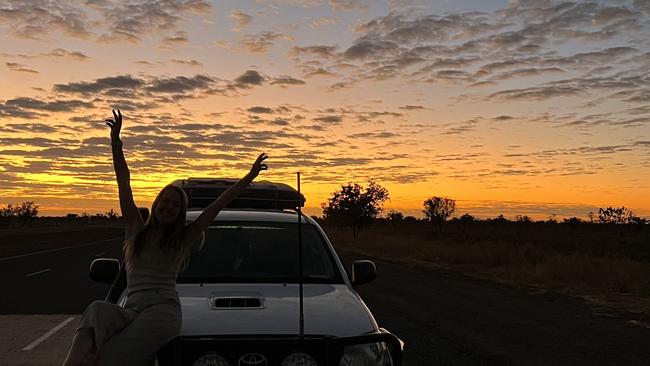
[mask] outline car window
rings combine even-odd
[[[199,251],[192,253],[188,268],[179,274],[178,283],[196,282],[256,282],[275,283],[298,282],[298,225],[294,223],[252,222],[224,222],[214,222],[206,232],[203,248]],[[321,234],[313,225],[306,224],[302,226],[303,250],[303,278],[305,283],[343,283],[341,276],[334,263],[332,255]]]

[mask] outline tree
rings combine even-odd
[[[424,207],[423,212],[427,220],[435,224],[436,225],[438,234],[442,234],[442,226],[445,221],[452,216],[455,210],[455,200],[445,197],[434,196],[427,199],[422,203]]]
[[[525,215],[516,215],[516,221],[519,223],[531,223],[532,221],[532,220],[529,216]]]
[[[611,206],[604,209],[599,207],[598,216],[598,222],[605,224],[624,224],[631,223],[633,215],[632,211],[624,207],[613,208]]]
[[[468,213],[464,213],[459,219],[461,223],[465,223],[468,224],[477,221],[475,217]]]
[[[395,226],[404,220],[404,216],[401,212],[394,210],[392,210],[388,212],[386,217],[393,227],[394,226]]]
[[[105,213],[106,217],[108,217],[108,219],[113,220],[117,218],[117,212],[113,211],[115,210],[111,208],[110,210]]]
[[[16,216],[21,219],[25,221],[29,220],[37,216],[38,212],[39,205],[35,205],[35,201],[27,201],[22,203],[20,207],[17,207],[16,212]]]
[[[632,216],[630,219],[630,223],[640,225],[645,225],[649,223],[650,223],[650,219],[649,221],[648,219],[636,216]]]
[[[5,207],[0,209],[0,217],[11,218],[18,218],[24,223],[32,219],[37,216],[38,212],[39,205],[35,205],[35,201],[25,201],[19,205],[15,205],[10,203]]]
[[[491,220],[491,222],[497,224],[501,224],[509,222],[509,220],[505,218],[503,214],[501,214]]]
[[[11,203],[9,203],[6,207],[0,208],[0,217],[13,217],[16,215],[16,211],[18,207],[15,206]]]
[[[369,225],[372,220],[378,216],[381,211],[383,203],[389,199],[389,195],[388,190],[371,180],[365,189],[358,184],[347,183],[347,185],[341,186],[341,190],[334,192],[327,202],[321,204],[324,216],[326,220],[335,222],[352,228],[354,237],[357,237],[361,228]]]
[[[571,227],[577,227],[580,223],[581,225],[582,221],[581,219],[574,216],[575,217],[567,218],[563,219],[563,222]]]

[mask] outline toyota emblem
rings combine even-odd
[[[266,357],[260,354],[256,353],[248,353],[240,357],[238,362],[238,366],[267,366],[268,364]]]

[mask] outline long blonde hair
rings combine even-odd
[[[187,264],[191,248],[185,243],[186,219],[186,215],[188,203],[188,198],[185,192],[180,187],[170,184],[160,191],[153,202],[150,215],[148,217],[142,229],[135,237],[132,243],[127,239],[123,248],[126,267],[127,270],[131,270],[136,266],[142,251],[146,235],[155,230],[164,230],[163,238],[158,244],[159,248],[164,251],[169,255],[173,257],[173,263],[177,269],[180,265],[183,269]],[[180,210],[176,219],[173,223],[166,225],[159,222],[155,214],[160,200],[162,196],[167,190],[174,190],[180,195],[181,201]]]

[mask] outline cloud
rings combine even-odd
[[[349,138],[358,139],[385,139],[389,138],[400,137],[401,135],[397,133],[385,131],[381,131],[383,132],[368,132],[352,134],[348,136]]]
[[[492,12],[469,11],[427,15],[424,8],[414,11],[400,11],[394,8],[389,14],[365,21],[356,27],[357,37],[340,53],[336,46],[311,45],[295,46],[289,52],[307,77],[318,74],[342,77],[330,85],[330,90],[350,87],[363,80],[384,80],[399,77],[412,81],[447,82],[486,89],[505,84],[508,80],[532,77],[523,85],[518,85],[518,89],[525,90],[538,100],[544,98],[544,94],[555,95],[566,95],[572,91],[570,86],[555,87],[554,90],[536,90],[535,77],[549,77],[586,71],[604,64],[619,70],[624,62],[642,62],[642,58],[631,59],[640,52],[634,45],[633,36],[643,39],[650,27],[649,18],[633,8],[638,6],[627,0],[622,0],[617,4],[609,6],[606,2],[514,1],[502,8]],[[567,56],[565,49],[579,42],[581,52]],[[416,2],[409,5],[423,5]],[[510,83],[506,89],[513,89]]]
[[[162,39],[162,43],[164,47],[172,47],[182,45],[189,44],[190,40],[189,40],[187,32],[180,31],[176,31],[174,35],[173,36],[169,36]]]
[[[17,132],[45,133],[55,133],[59,132],[59,130],[50,125],[45,124],[41,123],[15,123],[11,124],[7,124],[4,126],[8,131]]]
[[[368,37],[370,38],[360,40],[343,52],[344,58],[350,60],[361,60],[376,57],[382,57],[386,55],[397,51],[399,47],[398,43],[379,39],[371,39],[375,37]]]
[[[237,87],[244,88],[256,85],[261,85],[266,80],[260,73],[254,70],[247,70],[241,75],[237,77],[234,81]]]
[[[560,68],[556,67],[551,67],[547,68],[534,68],[518,69],[505,72],[501,73],[490,78],[488,81],[493,81],[498,80],[498,81],[516,78],[539,76],[546,74],[557,74],[566,73],[566,71]]]
[[[283,76],[279,77],[273,78],[270,84],[275,85],[285,86],[290,85],[302,85],[306,84],[305,81],[288,76]]]
[[[87,94],[100,92],[113,89],[137,89],[146,83],[141,79],[136,78],[129,75],[119,75],[121,76],[100,78],[92,82],[74,82],[66,84],[55,84],[53,88],[56,92],[72,93]]]
[[[172,59],[171,62],[176,64],[190,66],[195,66],[199,67],[204,65],[200,62],[196,60],[188,60],[176,59]]]
[[[343,11],[347,11],[366,10],[368,7],[363,1],[359,0],[329,0],[328,2],[330,6],[333,10]]]
[[[539,101],[556,97],[570,97],[579,96],[584,94],[584,90],[574,86],[542,86],[540,87],[532,87],[528,88],[504,90],[493,93],[487,97],[487,100],[493,99],[510,100],[524,100]]]
[[[23,0],[11,0],[3,2],[0,6],[0,21],[9,25],[8,29],[10,33],[16,37],[26,39],[45,39],[54,34],[60,32],[72,37],[81,38],[88,38],[94,34],[89,29],[88,18],[76,5],[65,2],[58,2]]]
[[[98,2],[93,4],[107,19],[107,30],[99,37],[99,41],[110,42],[125,41],[138,43],[143,35],[175,32],[177,27],[184,14],[205,14],[211,11],[210,2],[202,0],[164,0],[166,1],[144,2],[126,1],[115,2]],[[187,34],[178,31],[175,36],[166,38],[166,45],[184,43]]]
[[[42,56],[64,58],[81,61],[85,61],[89,59],[89,57],[81,52],[71,51],[61,48],[56,48],[46,53],[41,53]]]
[[[325,116],[320,116],[313,119],[315,121],[327,124],[329,125],[334,124],[340,124],[343,120],[344,119],[340,116],[334,115],[329,115]]]
[[[241,43],[249,52],[258,53],[265,53],[269,47],[275,43],[275,41],[282,39],[288,39],[288,37],[284,34],[272,31],[264,31],[254,34],[245,34],[242,38]]]
[[[315,45],[311,46],[301,47],[295,46],[291,49],[290,54],[296,56],[309,55],[327,59],[333,58],[336,56],[337,46]]]
[[[8,69],[18,72],[35,73],[39,73],[39,72],[33,69],[28,68],[27,66],[23,64],[10,62],[6,62],[5,64]]]
[[[180,94],[200,89],[204,90],[208,89],[211,84],[214,80],[210,77],[205,75],[196,75],[192,77],[179,76],[170,78],[158,78],[153,80],[145,89],[149,91],[159,93],[180,93]]]
[[[62,100],[46,101],[24,97],[5,100],[3,106],[6,108],[12,108],[31,111],[62,112],[73,111],[80,108],[89,108],[94,107],[92,103],[80,100]]]
[[[266,114],[273,113],[273,109],[268,107],[259,106],[255,106],[247,109],[247,111],[251,113],[262,114]]]
[[[427,109],[423,106],[421,105],[406,105],[398,107],[399,109],[408,110],[418,110]]]
[[[231,18],[235,21],[236,25],[236,30],[246,27],[252,22],[253,18],[253,16],[249,14],[243,12],[239,10],[234,10],[230,13],[229,17]]]

